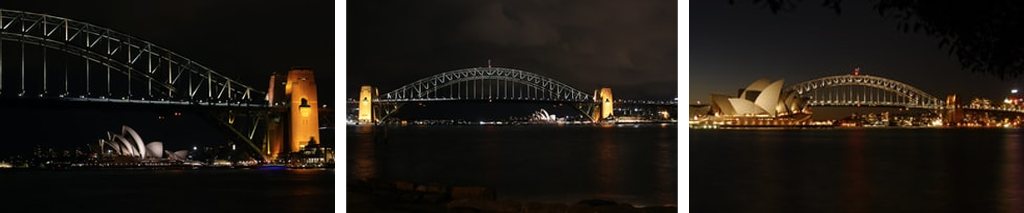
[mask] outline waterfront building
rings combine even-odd
[[[703,105],[691,106],[691,110],[704,108],[708,110],[709,117],[703,118],[696,116],[691,119],[691,124],[695,125],[748,126],[778,126],[809,125],[810,111],[808,107],[808,98],[800,96],[793,91],[782,91],[784,80],[771,81],[768,77],[756,80],[744,88],[739,89],[738,94],[734,96],[715,94],[710,95],[711,101],[710,105]],[[695,113],[699,115],[704,113]]]
[[[566,120],[557,118],[555,114],[550,114],[545,110],[543,108],[532,114],[529,119],[529,122],[536,123],[552,123],[563,122]]]
[[[772,82],[767,78],[761,78],[748,85],[746,88],[739,90],[737,97],[719,94],[711,94],[711,109],[716,116],[736,117],[739,116],[769,117],[773,118],[804,114],[808,114],[807,107],[808,98],[798,96],[794,91],[782,91],[784,80],[777,80]]]
[[[140,135],[135,130],[128,126],[122,126],[121,133],[118,134],[107,132],[107,139],[99,139],[98,150],[93,150],[100,153],[112,156],[125,156],[135,158],[139,160],[143,160],[148,158],[163,159],[166,153],[167,159],[176,160],[184,160],[187,155],[187,151],[183,150],[173,152],[165,151],[162,142],[156,141],[145,143]]]

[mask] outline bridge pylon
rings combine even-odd
[[[298,152],[306,146],[319,144],[319,108],[317,99],[316,86],[313,71],[305,67],[293,67],[285,75],[275,74],[271,76],[271,83],[267,98],[273,108],[270,113],[271,115],[267,125],[268,135],[265,140],[263,153],[275,160],[283,153],[291,153]]]
[[[603,88],[596,90],[594,96],[594,101],[598,103],[598,105],[591,114],[593,121],[599,121],[607,119],[612,116],[614,116],[613,105],[614,100],[612,96],[611,88],[603,87]]]
[[[963,122],[964,116],[963,110],[958,106],[956,101],[957,95],[955,94],[951,94],[947,96],[945,109],[943,117],[943,124],[947,126],[956,126]]]
[[[376,116],[374,112],[373,106],[373,102],[377,97],[378,93],[377,89],[371,86],[365,85],[361,87],[359,100],[358,121],[360,123],[374,123],[377,121]]]

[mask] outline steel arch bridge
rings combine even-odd
[[[944,107],[944,101],[910,85],[895,80],[869,75],[839,75],[819,78],[798,83],[787,87],[782,91],[792,91],[800,96],[809,98],[808,102],[809,106],[884,106],[929,109],[940,109]]]
[[[117,31],[92,24],[56,16],[20,11],[0,9],[0,98],[15,97],[21,99],[32,98],[74,101],[180,105],[267,107],[265,92],[232,79],[186,57],[147,41]]]
[[[516,69],[489,66],[460,69],[436,74],[413,82],[386,93],[375,96],[370,103],[364,96],[359,99],[361,111],[360,118],[376,123],[381,123],[400,109],[405,103],[416,102],[441,101],[483,101],[492,102],[496,101],[515,102],[544,102],[567,103],[571,105],[582,114],[593,120],[603,119],[610,115],[613,102],[619,102],[612,99],[610,88],[605,88],[595,91],[594,95],[584,92],[551,78],[530,72]],[[363,110],[364,106],[372,111],[371,115],[364,115]]]
[[[252,142],[263,136],[259,130],[267,120],[268,111],[272,110],[267,101],[265,92],[237,81],[195,61],[151,42],[97,25],[57,16],[21,11],[0,9],[0,105],[7,107],[93,107],[119,109],[174,110],[176,115],[179,111],[191,111],[210,122],[231,140],[240,145],[248,144],[254,153],[260,153],[260,148]]]
[[[593,102],[593,96],[553,79],[533,73],[515,69],[498,67],[476,67],[445,72],[421,79],[379,96],[377,102],[445,101],[456,100],[516,100],[570,102]]]

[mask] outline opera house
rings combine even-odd
[[[532,114],[529,120],[529,121],[533,122],[546,123],[551,123],[559,121],[559,119],[553,114],[549,114],[546,110],[542,109],[540,109],[540,110]]]
[[[711,94],[710,113],[714,115],[715,120],[725,121],[729,124],[744,125],[786,125],[806,120],[811,116],[807,106],[808,98],[800,96],[792,91],[782,91],[784,80],[771,81],[767,78],[760,78],[739,91],[736,97],[720,94]]]
[[[113,134],[107,131],[107,139],[99,139],[99,153],[107,153],[114,156],[124,156],[133,158],[138,160],[155,159],[163,159],[175,161],[182,161],[187,160],[188,150],[183,150],[172,152],[163,150],[163,142],[156,141],[145,143],[135,130],[127,126],[122,126],[121,134]]]

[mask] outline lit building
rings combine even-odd
[[[149,158],[162,159],[166,153],[167,159],[183,161],[187,155],[187,151],[183,150],[174,152],[165,151],[163,147],[163,143],[157,141],[146,143],[145,144],[141,137],[133,128],[126,126],[122,126],[121,134],[114,134],[107,132],[107,139],[99,139],[99,150],[94,150],[100,153],[108,153],[117,156],[129,156],[140,160]]]
[[[767,78],[762,78],[755,81],[743,89],[739,90],[738,98],[720,94],[711,94],[711,110],[716,116],[725,117],[767,117],[771,118],[784,117],[789,117],[809,114],[806,107],[808,102],[808,98],[798,96],[794,91],[782,91],[784,80],[771,81]]]
[[[549,114],[546,110],[542,109],[540,109],[540,110],[532,114],[529,120],[529,121],[533,122],[550,123],[556,122],[560,120],[553,114]]]

